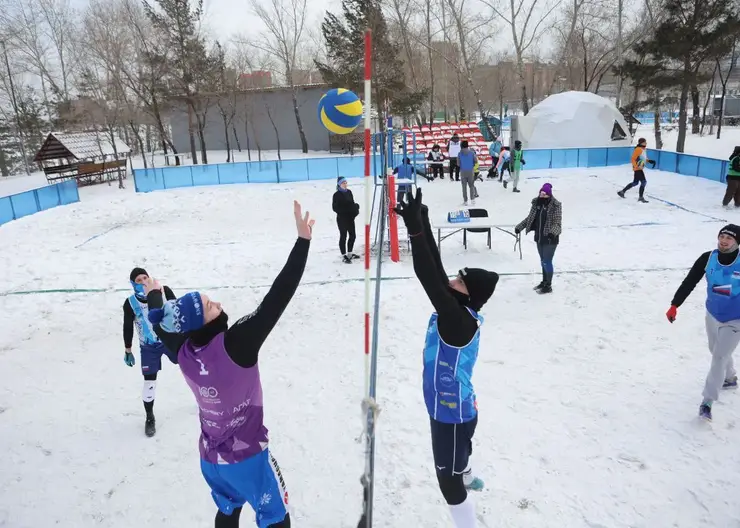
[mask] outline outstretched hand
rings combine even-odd
[[[310,240],[312,235],[312,228],[316,220],[310,218],[310,213],[306,211],[305,216],[302,212],[302,207],[298,201],[294,201],[294,214],[299,238]]]
[[[422,202],[422,190],[418,187],[415,198],[410,190],[405,194],[405,200],[401,200],[395,208],[395,212],[402,218],[410,235],[415,235],[420,233],[423,228],[422,218],[425,211],[428,215],[428,209]]]
[[[158,280],[148,276],[143,282],[144,288],[144,293],[146,297],[151,291],[156,290],[163,290]]]

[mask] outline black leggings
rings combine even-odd
[[[354,217],[337,216],[337,223],[340,235],[339,242],[339,247],[342,255],[348,254],[346,252],[352,253],[356,237]],[[347,239],[347,234],[350,237]]]
[[[216,516],[215,521],[215,528],[239,528],[239,519],[242,508],[236,508],[231,515],[226,515],[219,511]],[[291,526],[289,514],[286,514],[284,520],[275,524],[270,525],[269,528],[290,528]]]
[[[622,193],[624,193],[628,190],[640,184],[639,192],[639,196],[643,197],[646,184],[646,178],[643,170],[635,170],[633,176],[633,182],[632,182],[623,188]]]

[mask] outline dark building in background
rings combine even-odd
[[[253,89],[268,88],[272,86],[272,75],[270,71],[255,71],[250,73],[243,73],[239,75],[238,86],[240,90],[248,90]]]

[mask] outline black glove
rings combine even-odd
[[[648,160],[648,163],[651,164],[652,168],[655,168],[656,164],[655,160]]]
[[[522,165],[526,165],[526,161],[523,159],[522,158],[521,163]]]
[[[422,232],[423,226],[422,211],[425,207],[422,203],[422,190],[418,187],[415,198],[410,190],[406,194],[406,200],[401,200],[394,210],[404,221],[406,227],[409,235],[416,235]]]
[[[515,230],[515,234],[517,234],[517,235],[521,233],[521,229],[519,227],[515,227],[514,232]]]

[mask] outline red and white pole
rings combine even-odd
[[[370,324],[371,294],[370,265],[371,248],[370,243],[371,232],[372,202],[371,198],[372,190],[372,181],[370,172],[371,166],[371,109],[372,43],[371,30],[367,29],[364,36],[364,118],[364,150],[365,158],[364,175],[365,187],[364,191],[365,203],[365,250],[364,259],[365,273],[364,282],[365,286],[364,299],[365,310],[364,317],[364,344],[365,366],[365,397],[369,397],[370,369],[370,355],[371,351],[370,340],[371,329]]]

